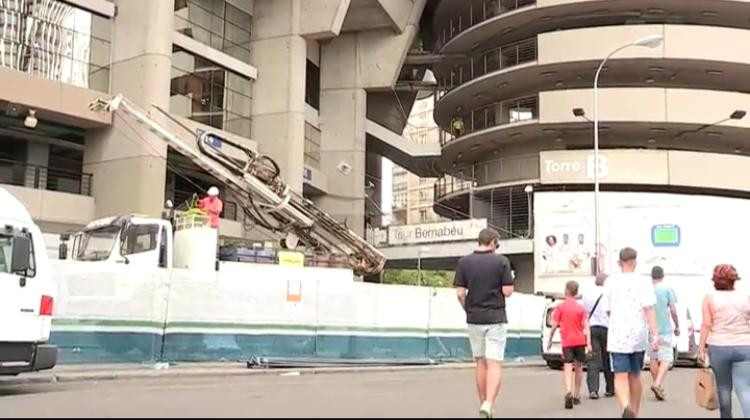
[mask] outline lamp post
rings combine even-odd
[[[427,252],[431,249],[425,246],[421,246],[417,251],[418,276],[417,283],[418,286],[421,286],[422,280],[421,258],[423,252]]]
[[[526,238],[531,238],[532,234],[532,221],[533,223],[532,215],[533,217],[532,208],[532,194],[534,190],[533,186],[529,184],[525,186],[524,191],[527,195],[527,211],[528,215],[527,226],[527,233]]]
[[[627,44],[617,48],[607,55],[600,64],[596,72],[594,80],[594,160],[594,198],[595,216],[594,220],[595,230],[595,275],[600,273],[601,244],[600,231],[599,180],[600,161],[599,158],[599,129],[598,106],[598,84],[601,71],[609,59],[617,53],[627,48],[634,46],[653,48],[660,46],[663,41],[663,36],[659,34],[655,34],[639,39],[632,43]]]

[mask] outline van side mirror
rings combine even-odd
[[[68,246],[67,242],[70,238],[70,234],[61,234],[60,237],[60,241],[61,241],[58,248],[58,257],[61,261],[67,259],[68,251]]]
[[[58,258],[61,260],[65,260],[67,259],[68,251],[68,246],[66,242],[62,242],[59,244],[58,253]]]
[[[11,262],[11,273],[24,274],[31,268],[30,262],[31,248],[31,239],[25,236],[14,236],[13,238]]]

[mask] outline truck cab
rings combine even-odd
[[[153,267],[172,268],[173,254],[173,244],[172,226],[169,221],[132,215],[102,218],[91,222],[81,231],[74,235],[71,256],[72,261],[96,263],[103,265],[123,264],[135,268],[149,268]]]
[[[52,314],[56,292],[41,231],[33,221],[28,211],[17,199],[4,189],[0,187],[0,200],[3,204],[0,208],[0,375],[11,375],[53,368],[57,361],[57,348],[48,344],[50,335]]]

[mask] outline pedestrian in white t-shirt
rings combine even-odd
[[[612,369],[615,375],[615,392],[622,411],[622,418],[638,417],[642,392],[640,374],[643,367],[645,352],[649,346],[649,332],[651,332],[651,349],[658,349],[658,332],[653,307],[657,303],[653,285],[650,280],[635,273],[637,253],[633,248],[625,248],[620,251],[620,266],[623,273],[610,276],[607,280],[602,301],[604,308],[609,314],[609,324],[607,341],[612,363]]]

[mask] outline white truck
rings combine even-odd
[[[223,183],[226,189],[232,191],[243,213],[258,226],[279,236],[284,247],[293,249],[302,247],[320,254],[344,257],[356,276],[375,275],[382,271],[386,262],[385,256],[363,238],[315,206],[313,202],[291,190],[281,177],[278,165],[270,158],[213,132],[201,132],[197,134],[165,111],[154,105],[148,110],[143,109],[120,94],[109,100],[99,99],[89,106],[92,110],[117,114],[122,118],[132,118],[175,150],[189,159],[199,167]],[[154,111],[159,115],[182,127],[184,137],[177,136],[149,114]],[[191,147],[190,141],[197,142],[197,147]]]
[[[51,277],[51,271],[41,231],[33,221],[29,213],[23,205],[5,189],[0,188],[0,268],[0,375],[15,375],[22,373],[49,369],[55,366],[57,359],[57,347],[47,344],[50,337],[52,313],[57,288]]]
[[[113,354],[140,354],[133,360],[158,353],[153,340],[163,340],[165,331],[171,331],[169,321],[181,318],[181,302],[195,290],[210,284],[212,296],[204,305],[214,305],[220,302],[236,304],[231,298],[252,285],[251,280],[259,276],[277,277],[290,283],[287,299],[294,294],[292,276],[320,276],[324,269],[328,278],[353,280],[352,274],[359,276],[375,275],[382,271],[386,258],[368,242],[315,206],[311,201],[292,191],[279,176],[279,168],[273,160],[215,133],[202,131],[197,133],[155,106],[145,110],[120,95],[109,100],[99,99],[90,108],[135,121],[222,183],[224,189],[231,191],[246,219],[281,239],[281,245],[289,249],[310,251],[319,259],[342,268],[306,268],[295,273],[287,271],[296,268],[265,264],[261,266],[235,261],[216,261],[217,230],[209,227],[205,216],[168,211],[160,217],[130,214],[107,217],[92,221],[73,237],[69,250],[68,235],[63,235],[58,261],[53,264],[60,295],[55,327],[64,356],[73,359],[84,353],[100,349],[93,357],[103,360]],[[70,334],[96,332],[88,345],[80,345],[79,337]],[[224,307],[221,313],[208,314],[207,319],[217,315],[224,323],[232,309]],[[172,131],[174,124],[181,125],[183,129]]]

